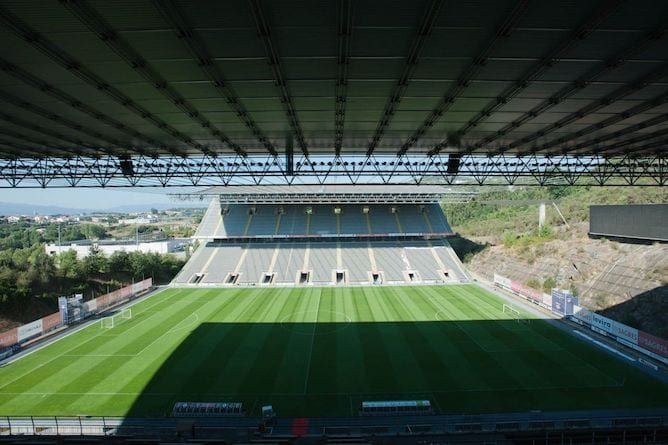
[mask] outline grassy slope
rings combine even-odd
[[[508,269],[521,272],[512,277],[540,290],[546,279],[557,279],[557,286],[565,288],[573,287],[584,293],[580,301],[591,309],[602,311],[617,320],[659,336],[668,336],[665,312],[661,310],[665,304],[668,280],[668,260],[661,259],[660,246],[632,246],[588,239],[589,206],[593,204],[623,204],[668,203],[668,190],[664,187],[525,187],[512,190],[488,187],[482,189],[478,200],[464,204],[445,205],[444,209],[453,228],[464,237],[452,241],[452,245],[470,269],[489,278],[502,264]],[[547,223],[550,228],[541,233],[537,232],[538,205],[518,206],[484,205],[478,201],[499,200],[520,200],[525,199],[559,199],[559,208],[571,226],[567,228],[552,205],[547,207]],[[602,288],[588,292],[595,278],[600,276],[606,281],[606,272],[614,264],[618,264],[614,273],[639,278],[643,281],[629,280],[611,287],[603,283]],[[575,274],[570,265],[576,263],[580,269]],[[654,264],[650,258],[660,257]]]
[[[504,206],[484,205],[476,201],[492,200],[559,199],[559,207],[569,224],[576,224],[580,222],[588,222],[590,204],[623,204],[668,203],[668,192],[665,188],[653,187],[534,187],[518,188],[511,190],[487,187],[483,189],[477,200],[469,203],[444,205],[444,209],[452,227],[466,237],[493,237],[501,241],[503,234],[509,232],[515,236],[532,231],[537,225],[538,213],[537,206]],[[547,213],[547,223],[553,226],[562,226],[563,222],[555,210],[548,206]]]
[[[108,331],[97,324],[0,369],[0,415],[166,415],[175,401],[241,400],[254,416],[260,403],[272,403],[281,415],[351,415],[362,400],[430,398],[439,410],[446,413],[664,406],[668,403],[668,387],[536,319],[528,325],[511,320],[501,310],[502,300],[473,285],[464,286],[373,288],[331,288],[168,290],[134,307],[133,318]]]

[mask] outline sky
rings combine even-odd
[[[169,204],[174,203],[177,207],[180,202],[168,197],[167,193],[178,193],[179,191],[175,189],[166,190],[161,188],[131,189],[68,188],[25,189],[17,188],[15,189],[0,189],[0,202],[55,206],[72,208],[97,209],[107,209],[124,205],[157,204]]]

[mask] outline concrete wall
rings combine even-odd
[[[77,258],[82,258],[88,255],[92,246],[94,246],[107,257],[118,251],[152,253],[158,253],[162,254],[175,252],[181,250],[180,247],[184,243],[189,243],[189,240],[177,239],[154,242],[140,242],[139,244],[131,243],[108,244],[96,243],[79,244],[73,243],[69,245],[65,244],[59,246],[56,244],[47,244],[45,248],[46,254],[57,254],[70,250],[74,250],[77,254]]]

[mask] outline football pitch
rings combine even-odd
[[[519,321],[502,308],[505,301],[475,285],[449,286],[303,288],[168,289],[133,306],[131,319],[116,318],[112,328],[97,322],[0,369],[0,416],[46,415],[167,416],[176,401],[242,401],[249,415],[258,415],[261,404],[272,404],[279,416],[355,416],[363,400],[429,399],[437,412],[456,414],[512,411],[664,407],[668,405],[668,386],[540,320]]]

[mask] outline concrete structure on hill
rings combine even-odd
[[[47,254],[59,254],[71,250],[75,251],[79,259],[88,256],[93,248],[108,257],[114,253],[119,251],[132,252],[155,253],[161,254],[182,252],[192,241],[186,238],[177,238],[159,241],[147,241],[138,243],[134,240],[121,241],[115,240],[100,240],[96,241],[86,240],[73,241],[59,245],[55,243],[45,245],[45,250]]]

